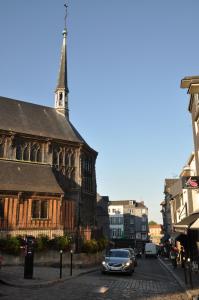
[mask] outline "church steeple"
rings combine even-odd
[[[58,112],[64,115],[68,120],[69,118],[68,99],[68,92],[69,94],[67,79],[67,39],[66,20],[66,15],[65,18],[65,28],[62,33],[63,35],[63,41],[61,53],[61,57],[59,73],[58,78],[57,86],[55,92],[55,107]],[[67,10],[67,6],[65,4],[65,6]]]

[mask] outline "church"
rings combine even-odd
[[[57,84],[55,92],[55,102],[53,108],[4,97],[0,96],[0,236],[30,235],[34,236],[45,235],[51,238],[62,235],[88,232],[95,226],[96,204],[96,176],[95,167],[97,152],[90,147],[70,122],[68,104],[67,61],[67,32],[66,27],[63,32],[63,42],[61,52],[61,58]]]

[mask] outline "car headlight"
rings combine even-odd
[[[130,266],[130,262],[129,261],[125,263],[125,266]]]
[[[102,265],[104,265],[105,267],[106,263],[105,260],[104,262],[103,260]]]

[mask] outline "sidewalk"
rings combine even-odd
[[[33,287],[35,286],[40,287],[54,284],[58,282],[62,282],[87,273],[92,272],[93,272],[99,269],[99,266],[95,266],[86,268],[76,268],[78,267],[73,268],[72,273],[72,277],[70,274],[70,268],[68,267],[63,267],[62,270],[62,277],[60,280],[60,269],[58,268],[52,267],[34,266],[33,279],[24,279],[24,267],[22,266],[3,266],[0,270],[0,283],[1,283],[12,286],[23,287]]]
[[[199,300],[199,273],[195,273],[193,272],[191,273],[192,277],[192,288],[190,284],[189,270],[186,269],[187,281],[187,285],[185,282],[185,277],[184,270],[179,264],[176,269],[173,269],[173,267],[170,260],[165,258],[159,257],[159,260],[162,265],[171,273],[180,285],[185,291],[186,292],[189,299],[198,300]]]

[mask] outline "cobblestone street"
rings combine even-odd
[[[165,300],[176,300],[180,299],[184,300],[188,299],[186,294],[167,270],[161,265],[157,259],[142,259],[138,261],[138,266],[132,276],[124,276],[117,274],[103,275],[98,271],[91,273],[59,283],[50,286],[30,288],[20,288],[1,285],[1,294],[0,296],[2,300],[10,300],[27,299],[31,300],[35,299],[66,299],[75,300],[79,299],[86,300],[97,299],[95,300],[138,299],[142,300],[147,299],[156,300],[160,299]]]

